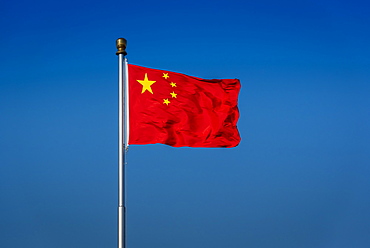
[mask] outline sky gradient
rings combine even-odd
[[[269,0],[257,1],[113,1],[95,2],[79,0],[69,1],[4,1],[0,5],[0,131],[0,247],[11,248],[30,247],[77,248],[116,247],[117,240],[118,90],[118,74],[115,42],[118,37],[127,38],[128,63],[182,73],[203,78],[239,78],[242,85],[239,100],[240,117],[238,125],[242,140],[238,147],[230,149],[174,148],[163,145],[131,146],[128,153],[127,180],[127,248],[159,247],[164,248],[222,248],[370,248],[370,69],[369,3],[362,1],[273,1]]]

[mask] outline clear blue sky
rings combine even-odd
[[[369,4],[365,1],[307,1],[236,1],[183,1],[88,1],[80,0],[46,1],[42,0],[28,1],[2,1],[0,8],[0,247],[9,248],[30,247],[75,248],[116,247],[117,169],[117,63],[115,40],[121,36],[128,40],[128,58],[130,63],[179,72],[204,78],[240,78],[242,85],[239,102],[241,115],[238,126],[242,137],[241,145],[232,149],[206,149],[174,148],[162,145],[132,146],[129,151],[127,176],[128,248],[143,248],[148,247],[175,248],[366,248],[370,247],[370,93],[370,25]]]

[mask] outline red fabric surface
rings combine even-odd
[[[217,79],[207,80],[169,71],[153,69],[129,64],[129,98],[130,122],[129,145],[136,145],[160,143],[176,147],[186,146],[191,147],[236,147],[240,141],[240,136],[236,126],[239,116],[237,103],[240,86],[239,79]]]

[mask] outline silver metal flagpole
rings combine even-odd
[[[126,155],[128,147],[128,119],[129,115],[128,110],[128,78],[127,59],[125,58],[127,41],[123,38],[116,39],[116,44],[117,50],[116,55],[118,55],[119,63],[119,132],[119,148],[118,155],[119,153],[118,174],[119,172],[118,181],[118,248],[126,248],[126,208],[125,201],[126,203],[125,194],[125,167],[127,163],[126,159]]]

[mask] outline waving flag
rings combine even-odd
[[[186,146],[191,147],[236,147],[240,141],[240,137],[237,127],[239,113],[237,105],[240,83],[238,79],[216,79],[208,80],[173,72],[149,68],[128,64],[129,90],[129,145],[139,145],[160,143],[176,147]]]

